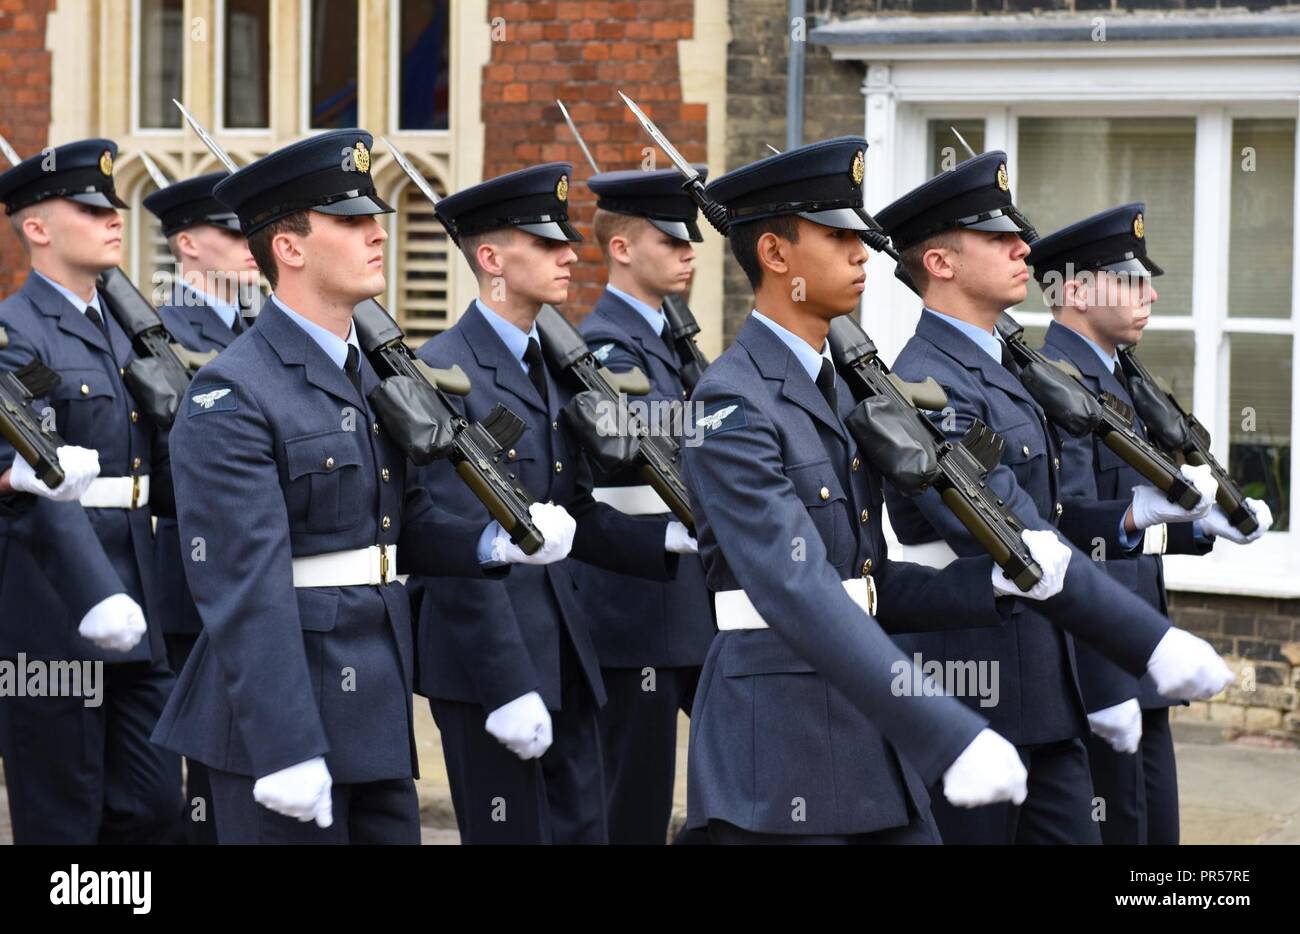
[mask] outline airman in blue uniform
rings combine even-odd
[[[994,151],[975,157],[903,196],[877,214],[926,304],[916,330],[893,367],[905,380],[934,376],[948,396],[949,407],[934,417],[948,437],[958,441],[977,418],[1003,437],[1002,463],[989,474],[988,483],[1027,525],[1044,531],[1058,528],[1067,542],[1100,541],[1114,553],[1123,547],[1125,504],[1066,497],[1061,483],[1060,439],[1016,374],[994,327],[999,312],[1022,301],[1027,291],[1029,249],[1020,235],[1028,226],[1011,201],[1005,154]],[[903,642],[929,659],[998,663],[1002,703],[985,712],[995,727],[1015,743],[1029,770],[1029,794],[1025,804],[962,812],[938,802],[934,813],[945,841],[999,843],[1100,842],[1085,746],[1089,726],[1075,671],[1072,632],[1136,675],[1151,669],[1163,693],[1175,695],[1186,688],[1207,697],[1231,680],[1230,672],[1206,642],[1174,629],[1154,608],[1114,582],[1085,555],[1076,551],[1061,595],[1040,605],[1017,599],[1012,624],[1002,628],[918,635]],[[890,491],[886,495],[892,527],[905,546],[941,542],[958,555],[974,553],[979,547],[931,490],[909,499]]]
[[[700,670],[716,629],[699,557],[682,556],[674,581],[658,583],[578,563],[573,570],[594,624],[593,637],[608,698],[599,715],[609,797],[610,843],[663,844],[672,810],[679,710],[689,714]],[[666,295],[683,293],[690,285],[694,243],[701,241],[695,204],[683,191],[676,170],[631,171],[600,173],[587,181],[597,200],[592,230],[606,260],[609,282],[580,329],[595,357],[615,373],[637,368],[649,378],[651,393],[635,398],[664,431],[680,433],[687,397],[678,356],[661,305]],[[595,466],[595,497],[628,514],[669,517],[665,502],[632,470],[609,477]]]

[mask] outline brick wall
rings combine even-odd
[[[1300,714],[1297,710],[1297,698],[1300,691],[1300,600],[1287,600],[1185,593],[1171,593],[1171,617],[1176,624],[1208,640],[1238,673],[1238,681],[1224,693],[1206,702],[1197,702],[1175,711],[1176,718],[1212,722],[1230,729],[1284,734],[1300,740]]]
[[[566,160],[575,164],[569,198],[570,219],[588,236],[595,201],[583,183],[592,173],[554,102],[562,99],[603,171],[639,168],[649,141],[615,92],[621,90],[640,104],[688,160],[705,161],[707,106],[682,102],[677,40],[693,38],[694,0],[650,0],[646,2],[490,2],[489,19],[504,18],[506,41],[494,41],[483,77],[482,110],[486,129],[484,179],[539,162]],[[579,261],[564,312],[575,321],[586,315],[605,282],[604,264],[594,240],[578,245]],[[655,165],[669,168],[668,159],[658,154]]]
[[[21,156],[33,155],[46,145],[50,118],[50,54],[45,49],[46,16],[55,5],[54,0],[0,0],[0,107],[0,130]],[[16,237],[5,223],[0,231],[0,298],[18,289],[28,273],[27,259]],[[7,164],[0,158],[0,167],[7,168]]]

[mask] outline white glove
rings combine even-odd
[[[1204,518],[1213,508],[1218,487],[1209,465],[1180,467],[1180,472],[1201,494],[1201,499],[1195,507],[1189,510],[1184,509],[1176,503],[1169,501],[1166,494],[1155,487],[1147,485],[1135,486],[1131,509],[1134,524],[1139,531],[1161,523],[1175,523],[1192,521]]]
[[[1205,640],[1172,626],[1156,646],[1147,664],[1147,668],[1160,695],[1174,699],[1201,700],[1214,696],[1234,680],[1234,675],[1220,656]]]
[[[1200,521],[1201,529],[1204,533],[1221,537],[1238,544],[1249,544],[1261,538],[1272,524],[1273,518],[1269,506],[1261,500],[1247,498],[1245,502],[1254,514],[1258,522],[1258,528],[1247,536],[1231,524],[1226,513],[1217,505]]]
[[[513,700],[490,713],[486,721],[486,729],[495,738],[523,760],[537,758],[544,754],[552,743],[552,725],[550,716],[539,694],[534,691]]]
[[[542,546],[532,555],[525,554],[509,537],[507,533],[498,526],[500,530],[492,542],[492,561],[499,563],[535,565],[545,565],[564,559],[569,554],[576,529],[576,522],[563,506],[536,502],[529,507],[530,514],[545,540]]]
[[[1011,801],[1019,806],[1027,797],[1027,772],[1014,746],[991,729],[984,728],[972,741],[943,774],[943,789],[945,797],[952,806],[969,808],[1004,801]]]
[[[1118,704],[1087,715],[1092,732],[1102,738],[1117,752],[1125,754],[1132,754],[1137,752],[1142,734],[1142,718],[1140,705],[1135,697]]]
[[[315,757],[257,779],[253,788],[253,798],[261,805],[279,814],[304,822],[314,820],[319,828],[329,828],[332,824],[332,779],[323,757]]]
[[[126,653],[136,646],[147,631],[145,616],[140,606],[125,593],[118,593],[105,598],[89,610],[79,623],[79,634],[102,649]]]
[[[1039,601],[1048,599],[1061,591],[1072,552],[1052,531],[1026,529],[1020,535],[1042,571],[1042,577],[1029,592],[1024,592],[1006,576],[1001,567],[995,564],[992,573],[992,582],[995,593],[1000,596],[1014,596]]]
[[[57,448],[58,461],[65,474],[65,479],[58,487],[51,489],[36,476],[31,465],[21,457],[15,457],[10,477],[10,484],[15,491],[27,493],[62,502],[78,500],[100,472],[98,450],[68,445]]]
[[[664,550],[671,553],[682,554],[698,554],[698,542],[680,521],[672,520],[666,526]]]

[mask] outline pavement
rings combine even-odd
[[[1279,741],[1249,736],[1228,738],[1219,726],[1177,721],[1173,725],[1179,774],[1182,835],[1184,844],[1300,844],[1300,749]],[[420,796],[423,843],[433,845],[457,844],[458,840],[438,734],[426,703],[416,698],[416,730],[422,777],[416,784]],[[678,775],[673,828],[684,818],[687,721],[683,716],[679,723]],[[7,796],[0,793],[0,844],[12,843]]]

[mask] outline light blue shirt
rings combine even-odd
[[[666,316],[661,308],[655,308],[635,297],[607,283],[606,289],[632,307],[646,322],[656,334],[660,334],[664,329],[667,321]]]
[[[238,309],[235,305],[221,301],[202,290],[196,288],[186,281],[182,286],[202,303],[212,309],[227,327],[233,331],[235,319],[238,314]],[[286,307],[280,303],[281,309]]]
[[[75,293],[36,270],[33,270],[34,274],[40,277],[76,307],[78,311],[84,314],[88,307],[92,307],[103,316],[102,310],[99,302],[97,288],[92,294],[89,304]]]
[[[337,335],[300,315],[284,304],[273,292],[269,298],[314,340],[339,369],[343,369],[347,358],[347,350],[349,346],[356,347],[360,356],[360,349],[354,326],[350,323],[347,341],[340,339]]]
[[[527,333],[491,309],[476,297],[475,304],[481,313],[515,359],[519,362],[525,373],[529,372],[529,366],[523,359],[530,340],[539,337],[535,322]]]
[[[824,342],[821,352],[816,351],[804,340],[756,310],[752,310],[752,316],[771,330],[791,351],[812,380],[816,382],[822,368],[822,360],[831,360],[828,342]]]
[[[938,316],[943,321],[959,330],[1001,365],[1003,341],[997,334],[986,331],[970,323],[926,307],[924,313]]]

